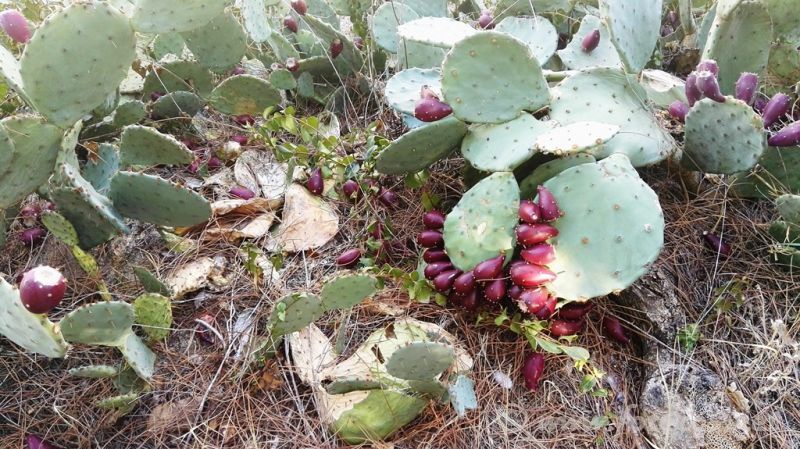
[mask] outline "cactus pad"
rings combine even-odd
[[[242,0],[240,9],[244,23],[244,26],[249,36],[254,42],[261,43],[266,42],[271,31],[269,20],[269,16],[266,10],[266,0]]]
[[[399,174],[414,173],[426,168],[435,162],[449,155],[459,144],[467,131],[467,125],[454,117],[450,116],[443,119],[424,125],[409,132],[394,141],[379,154],[375,168],[382,173],[389,174]]]
[[[444,48],[449,48],[461,40],[477,33],[475,29],[471,27],[467,24],[450,18],[442,17],[423,17],[398,25],[397,32],[401,39]]]
[[[141,378],[147,380],[151,378],[154,372],[155,358],[155,354],[146,346],[142,340],[129,329],[127,335],[118,347],[129,365],[136,373]]]
[[[451,347],[431,342],[415,342],[396,350],[386,362],[386,369],[390,375],[407,380],[423,381],[432,379],[446,370],[454,362],[454,353]]]
[[[15,116],[3,119],[0,123],[0,210],[9,207],[19,202],[40,186],[46,183],[52,172],[59,152],[62,136],[60,130],[54,126],[43,122],[41,119],[30,116]]]
[[[260,115],[267,108],[277,105],[281,100],[280,92],[264,80],[250,75],[239,75],[227,79],[218,85],[211,94],[210,102],[213,107],[224,114],[237,115],[245,114]]]
[[[402,113],[414,115],[416,102],[420,99],[421,87],[426,86],[438,95],[441,95],[441,72],[437,69],[430,69],[410,68],[397,73],[387,81],[384,91],[387,103],[394,109]]]
[[[422,68],[426,69],[431,68],[441,68],[446,55],[446,50],[440,47],[433,46],[411,41],[402,41],[399,46],[398,54],[399,66],[406,68]]]
[[[567,301],[583,301],[625,289],[645,273],[660,253],[664,238],[664,218],[657,196],[646,183],[642,181],[626,156],[615,154],[594,164],[584,164],[567,169],[544,184],[555,196],[564,215],[553,223],[560,233],[549,241],[556,249],[556,259],[548,267],[559,276],[546,287],[555,295]]]
[[[789,194],[785,194],[776,198],[775,202],[777,210],[783,219],[789,222],[800,224],[800,195]]]
[[[466,38],[458,42],[447,55],[442,68],[442,90],[444,99],[453,109],[455,117],[468,122],[489,123],[501,123],[517,117],[524,110],[536,110],[547,105],[550,97],[548,87],[539,64],[532,56],[527,46],[522,42],[504,33],[485,31]]]
[[[162,0],[138,0],[135,5],[132,16],[132,20],[136,30],[145,33],[161,33],[189,31],[204,25],[216,17],[223,13],[225,7],[229,4],[231,0],[171,0],[166,3]]]
[[[109,301],[85,305],[74,310],[65,316],[60,323],[60,328],[65,340],[71,343],[92,345],[115,346],[122,344],[122,340],[131,332],[131,327],[134,323],[134,312],[133,307],[126,303]]]
[[[411,8],[401,3],[389,2],[380,5],[371,17],[371,31],[376,43],[385,50],[392,53],[398,53],[398,26],[407,22],[418,19],[420,16]]]
[[[541,152],[561,156],[581,152],[602,145],[616,135],[619,132],[620,126],[590,121],[581,121],[564,126],[555,128],[544,133],[538,136],[535,147]]]
[[[168,297],[172,296],[170,289],[152,273],[143,267],[137,267],[139,266],[133,268],[135,275],[146,292],[161,295]]]
[[[4,47],[5,46],[0,45],[0,74],[7,85],[13,89],[17,94],[27,102],[29,102],[24,93],[24,85],[22,77],[20,73],[20,63],[13,54]]]
[[[175,61],[153,67],[145,77],[142,92],[143,98],[149,99],[150,94],[156,92],[163,94],[180,91],[190,91],[202,97],[208,96],[214,87],[212,72],[195,62],[191,61]]]
[[[776,37],[780,37],[784,41],[796,44],[800,43],[800,25],[796,19],[797,5],[791,0],[762,0],[760,3],[766,7],[772,20],[773,30]]]
[[[343,50],[335,60],[336,65],[342,70],[348,72],[357,72],[363,64],[363,59],[360,51],[356,48],[351,39],[321,19],[311,15],[305,15],[304,22],[313,32],[318,38],[323,45],[327,48],[335,39],[339,39],[343,45]]]
[[[759,166],[751,173],[735,175],[732,181],[734,191],[738,196],[757,198],[771,198],[786,192],[800,194],[800,172],[796,169],[800,164],[800,146],[788,148],[767,147],[759,161]]]
[[[376,389],[378,390],[370,390],[367,396],[344,411],[332,425],[333,431],[345,442],[349,444],[359,444],[384,439],[415,419],[427,405],[429,401],[394,391]],[[349,393],[359,398],[363,397],[360,392]]]
[[[115,207],[125,216],[163,226],[191,226],[207,221],[211,215],[211,209],[209,204],[201,195],[164,179],[152,175],[122,171],[118,173],[112,180],[109,195]]]
[[[192,117],[202,110],[204,104],[201,98],[191,92],[177,91],[165,95],[159,98],[153,105],[152,110],[156,117],[163,119],[172,119],[186,117]]]
[[[539,136],[550,130],[549,124],[539,121],[530,114],[524,113],[518,117],[507,122],[496,124],[477,124],[471,126],[461,145],[461,152],[464,157],[474,167],[480,170],[493,172],[504,171],[511,171],[531,158],[536,152],[534,144]]]
[[[573,70],[579,70],[599,66],[621,68],[622,64],[619,55],[610,38],[609,32],[603,23],[598,17],[590,15],[585,15],[582,20],[579,29],[573,36],[569,44],[563,49],[557,52],[561,60],[566,67]],[[585,37],[595,30],[600,30],[600,41],[595,49],[588,53],[582,50],[582,42]]]
[[[163,340],[169,336],[172,323],[172,307],[170,299],[159,294],[152,293],[139,296],[133,303],[136,323],[142,326],[147,335],[153,340]]]
[[[563,81],[553,89],[550,117],[563,126],[582,121],[593,121],[601,117],[604,123],[618,125],[621,131],[614,137],[592,154],[598,158],[602,158],[614,153],[623,153],[629,157],[634,166],[643,166],[656,163],[665,159],[675,151],[675,141],[659,124],[647,102],[647,94],[633,77],[627,75],[620,69],[600,67],[579,72]]]
[[[79,242],[78,235],[75,229],[69,221],[60,214],[53,211],[47,211],[41,215],[41,220],[45,227],[59,240],[69,246],[78,246]]]
[[[126,413],[130,412],[138,401],[139,397],[139,393],[128,393],[130,394],[119,395],[106,398],[96,401],[95,404],[98,408],[109,410],[117,410]]]
[[[284,61],[289,58],[299,58],[300,56],[299,52],[289,40],[279,32],[273,29],[267,40],[268,43],[279,60]]]
[[[448,15],[447,0],[400,0],[397,2],[409,7],[422,17],[444,17]]]
[[[445,248],[455,266],[463,270],[469,270],[482,261],[512,251],[515,244],[514,230],[518,220],[518,211],[520,199],[519,187],[512,173],[495,173],[481,181],[465,193],[457,205],[447,217],[444,227]]]
[[[48,17],[39,27],[27,45],[21,59],[20,73],[25,81],[25,93],[33,103],[37,111],[55,125],[65,127],[69,126],[103,102],[110,93],[114,91],[125,78],[135,57],[135,34],[127,18],[117,10],[102,2],[81,2],[72,5]]]
[[[182,143],[170,135],[160,133],[155,129],[147,126],[133,125],[125,128],[122,134],[120,142],[120,164],[125,167],[133,165],[157,165],[164,164],[168,165],[189,164],[194,158],[193,153]]]
[[[157,35],[152,44],[153,54],[154,59],[158,61],[163,59],[168,55],[172,55],[179,58],[184,55],[185,46],[185,42],[182,36],[178,33],[169,32]]]
[[[22,304],[18,290],[0,277],[0,334],[21,347],[25,350],[52,358],[65,358],[68,348],[67,343],[59,332],[57,327],[43,315],[32,314]]]
[[[116,376],[118,373],[118,368],[114,366],[104,365],[90,365],[70,369],[68,372],[69,375],[76,377],[96,379],[101,378],[108,378]]]
[[[350,275],[336,278],[326,282],[320,294],[320,299],[324,310],[345,309],[351,308],[365,300],[376,292],[376,278],[366,275]]]
[[[650,60],[660,34],[662,5],[663,0],[653,0],[647,3],[633,2],[626,0],[601,0],[599,4],[600,16],[608,28],[611,40],[617,50],[624,65],[631,74],[641,71]]]
[[[245,31],[231,12],[219,16],[203,26],[181,34],[187,46],[200,64],[215,72],[222,72],[234,66],[242,60],[247,48]]]
[[[274,88],[282,90],[289,90],[297,88],[297,82],[291,72],[285,69],[279,69],[271,71],[269,78],[269,82]]]
[[[324,311],[323,305],[317,296],[299,293],[294,293],[283,298],[275,304],[274,308],[269,320],[270,332],[273,337],[277,337],[298,331],[310,324],[320,317]]]
[[[553,55],[556,51],[558,42],[558,33],[555,27],[545,18],[541,16],[533,17],[506,17],[495,26],[494,30],[508,34],[518,39],[526,44],[540,65],[544,65]]]
[[[479,408],[476,395],[474,389],[474,381],[465,375],[458,375],[448,388],[449,398],[451,404],[459,417],[465,416],[467,411]]]
[[[768,72],[771,77],[777,78],[779,84],[788,86],[796,83],[800,76],[800,53],[794,45],[783,43],[773,43],[769,56],[768,67]]]
[[[120,157],[119,153],[114,145],[104,143],[99,145],[96,156],[88,160],[84,166],[83,171],[83,176],[100,194],[106,194],[110,186],[110,182],[115,173],[119,170],[120,162]]]
[[[112,115],[112,125],[116,128],[120,128],[137,123],[147,116],[145,105],[141,101],[133,100],[121,104],[116,108]]]
[[[564,156],[542,164],[536,167],[531,174],[524,178],[520,183],[521,198],[529,199],[534,197],[537,193],[537,187],[543,184],[550,179],[565,170],[572,167],[583,164],[597,162],[593,155],[585,153],[577,153]]]

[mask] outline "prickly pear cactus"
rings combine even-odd
[[[533,144],[543,134],[550,130],[550,126],[546,123],[538,120],[529,114],[524,113],[518,117],[505,123],[493,124],[478,124],[470,126],[469,131],[461,144],[461,152],[465,159],[476,169],[493,172],[511,171],[531,158],[537,151]]]
[[[557,156],[562,156],[586,151],[602,145],[619,133],[620,126],[588,121],[583,122],[576,122],[565,126],[552,129],[538,136],[536,140],[535,148],[546,154],[553,154]]]
[[[533,17],[506,17],[495,26],[494,30],[508,34],[518,39],[526,44],[535,58],[541,65],[545,65],[556,51],[558,42],[558,33],[555,27],[545,18],[541,16]]]
[[[135,276],[146,292],[160,295],[168,297],[172,296],[170,289],[159,279],[153,274],[145,268],[136,266],[133,269]]]
[[[96,401],[95,404],[98,408],[109,410],[115,410],[122,414],[126,414],[132,411],[138,401],[139,397],[139,393],[129,393],[129,394],[113,396]]]
[[[778,211],[782,218],[788,222],[800,224],[800,195],[788,194],[784,194],[775,199],[775,204]]]
[[[45,226],[56,238],[69,246],[79,246],[79,241],[78,235],[72,224],[62,215],[56,212],[49,211],[41,215],[41,221]]]
[[[447,0],[401,0],[397,2],[407,6],[419,14],[420,17],[444,17],[448,15]]]
[[[537,187],[544,184],[548,180],[569,168],[579,165],[597,162],[593,155],[585,153],[578,153],[567,155],[542,164],[538,166],[527,176],[520,182],[520,190],[522,198],[533,198],[537,193]]]
[[[98,146],[96,157],[88,159],[83,168],[82,175],[95,189],[99,193],[105,195],[110,187],[111,180],[120,167],[120,156],[116,146],[107,143],[103,143]]]
[[[269,16],[266,10],[266,0],[243,0],[240,8],[245,28],[250,38],[257,43],[262,43],[267,40],[271,31],[269,20]]]
[[[58,327],[43,315],[32,314],[22,304],[18,290],[0,277],[0,335],[4,336],[27,351],[43,355],[52,358],[62,358],[66,356],[68,345],[59,331]]]
[[[187,91],[195,93],[201,97],[205,97],[210,94],[214,87],[213,74],[196,62],[178,60],[154,66],[146,75],[142,89],[142,98],[148,101],[151,94],[156,93],[163,94],[180,91]]]
[[[120,166],[127,167],[133,165],[168,165],[189,164],[194,158],[193,153],[182,143],[170,135],[163,134],[151,127],[136,125],[132,125],[125,128],[120,139]]]
[[[412,68],[398,72],[387,81],[384,92],[387,103],[394,109],[399,112],[412,115],[415,113],[415,107],[416,103],[420,98],[422,88],[426,86],[439,96],[441,93],[441,73],[439,69],[428,69]]]
[[[426,400],[394,391],[380,390],[360,391],[345,394],[340,398],[335,398],[350,403],[349,407],[337,409],[342,414],[334,415],[336,419],[331,428],[342,440],[349,444],[359,444],[384,439],[415,419],[428,403]]]
[[[376,285],[377,281],[374,277],[366,275],[349,275],[330,280],[326,282],[320,294],[320,298],[323,310],[346,309],[353,307],[373,295],[376,291]]]
[[[136,323],[142,326],[147,335],[153,340],[163,340],[169,336],[172,323],[172,307],[170,299],[161,295],[152,293],[139,296],[133,303]]]
[[[753,198],[771,198],[786,192],[800,194],[800,171],[794,169],[800,165],[800,147],[781,148],[769,147],[764,151],[757,167],[751,172],[735,175],[731,181],[734,192],[739,196]]]
[[[147,114],[145,106],[143,102],[136,100],[132,100],[120,104],[113,113],[111,117],[111,123],[113,127],[118,129],[130,125],[137,123],[146,117]]]
[[[116,376],[119,372],[118,367],[106,365],[91,365],[68,369],[68,374],[75,377],[98,379],[99,378],[108,378]]]
[[[600,18],[592,15],[585,15],[582,20],[579,29],[573,36],[569,44],[563,49],[557,52],[559,57],[563,63],[568,69],[579,70],[595,67],[607,67],[622,68],[622,62],[617,51],[612,42],[607,28]],[[582,50],[582,41],[587,35],[595,30],[599,30],[600,34],[600,40],[597,47],[589,53]]]
[[[246,35],[244,30],[232,13],[225,13],[215,18],[203,26],[181,34],[185,41],[186,45],[201,65],[215,72],[219,73],[231,68],[241,61],[247,50]]]
[[[397,29],[399,25],[419,18],[420,16],[411,8],[401,3],[389,2],[381,4],[370,17],[370,23],[372,34],[377,44],[386,51],[393,53],[397,53],[399,48],[398,43]]]
[[[364,63],[361,53],[355,46],[350,38],[319,18],[311,15],[304,16],[305,23],[313,32],[317,37],[322,45],[328,48],[333,41],[337,39],[341,41],[343,45],[343,51],[335,58],[334,63],[340,68],[345,71],[344,75],[351,72],[358,72]]]
[[[275,304],[274,308],[269,320],[270,334],[274,337],[290,334],[300,330],[312,323],[324,313],[324,308],[320,300],[317,296],[299,293],[295,293],[283,298]]]
[[[254,115],[261,114],[266,108],[277,105],[281,100],[280,92],[264,80],[250,75],[239,75],[226,79],[215,88],[210,97],[210,104],[220,112],[232,115],[250,114]]]
[[[122,214],[128,217],[155,224],[174,227],[191,226],[207,221],[211,215],[211,209],[209,203],[199,194],[166,180],[152,175],[122,171],[116,174],[111,182],[109,194],[115,208]]]
[[[231,0],[172,0],[166,3],[161,0],[138,0],[135,5],[132,16],[133,24],[137,31],[145,33],[163,33],[188,31],[204,25],[223,13],[224,8],[229,4]]]
[[[91,304],[79,307],[68,314],[60,321],[60,328],[65,340],[71,343],[79,344],[109,346],[119,346],[131,331],[131,327],[134,323],[134,308],[128,304],[123,302],[110,301]]]
[[[662,6],[662,0],[652,0],[646,3],[636,2],[625,0],[599,0],[600,17],[607,26],[611,40],[616,48],[625,67],[629,73],[637,73],[643,69],[650,59],[660,34]]]
[[[397,28],[397,34],[402,39],[419,43],[448,49],[461,40],[477,33],[475,29],[471,27],[467,24],[450,18],[442,17],[423,17],[401,24]]]
[[[415,129],[401,136],[382,151],[377,158],[376,169],[382,173],[389,174],[401,174],[414,173],[426,168],[435,162],[449,155],[459,145],[467,131],[467,125],[453,116],[449,116],[443,119],[425,125]]]
[[[0,123],[0,210],[9,207],[19,202],[40,186],[46,183],[52,172],[59,152],[62,135],[62,131],[52,125],[45,123],[39,118],[31,116],[15,116],[3,119]]]
[[[128,332],[119,345],[117,346],[129,365],[136,373],[140,377],[145,380],[149,379],[153,376],[155,368],[155,355],[129,327]]]
[[[439,375],[452,365],[455,357],[452,348],[438,343],[430,342],[415,342],[396,350],[386,362],[386,369],[390,375],[403,379],[421,381],[430,380]]]
[[[204,105],[203,100],[192,92],[179,91],[165,94],[153,103],[152,109],[154,116],[163,119],[174,119],[179,118],[192,117],[201,111]]]

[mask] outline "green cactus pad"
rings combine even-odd
[[[785,148],[767,147],[759,161],[759,166],[750,173],[738,174],[732,177],[731,183],[735,193],[740,196],[754,198],[772,198],[783,193],[789,193],[800,194],[800,172],[796,169],[800,164],[800,146]]]
[[[434,68],[440,69],[447,53],[445,49],[412,41],[402,41],[399,45],[398,56],[399,62],[399,66],[405,68],[421,68],[425,69]]]
[[[633,2],[626,0],[601,0],[599,4],[600,16],[608,28],[611,40],[616,48],[625,67],[631,74],[641,71],[649,61],[653,52],[660,34],[662,5],[662,0],[653,0],[647,3]]]
[[[555,295],[568,302],[582,301],[620,291],[628,287],[647,271],[660,253],[664,238],[664,217],[656,194],[639,176],[625,155],[615,154],[594,164],[584,164],[568,169],[543,184],[553,193],[564,215],[553,223],[560,233],[549,241],[555,247],[557,259],[548,266],[558,277],[546,287]]]
[[[20,63],[13,54],[4,47],[5,46],[0,45],[0,74],[7,85],[11,88],[26,102],[30,103],[24,93],[24,85],[22,77],[20,73]]]
[[[398,26],[397,33],[400,38],[408,41],[412,41],[448,49],[461,40],[477,33],[477,30],[471,27],[467,24],[454,19],[443,17],[421,17],[421,18],[409,21]]]
[[[178,33],[171,32],[160,34],[154,39],[152,46],[154,59],[158,61],[163,59],[168,55],[172,55],[179,58],[184,55],[185,46],[185,42],[182,36]]]
[[[749,105],[739,100],[728,97],[726,103],[719,103],[707,98],[701,100],[692,107],[686,117],[684,155],[681,163],[688,168],[703,171],[708,173],[729,174],[747,170],[754,167],[763,153],[766,143],[766,138],[761,118]]]
[[[132,100],[121,104],[118,106],[112,115],[112,125],[116,128],[120,128],[137,123],[146,117],[147,114],[145,105],[143,102],[136,100]]]
[[[610,38],[609,32],[604,24],[598,17],[590,15],[585,15],[582,20],[579,29],[573,36],[569,44],[564,49],[557,51],[558,55],[566,68],[574,70],[580,70],[595,67],[610,67],[621,68],[622,64],[619,55]],[[581,45],[584,38],[595,30],[600,30],[600,41],[595,49],[588,53],[583,51]]]
[[[790,222],[800,224],[800,195],[789,194],[785,194],[776,198],[775,202],[777,210],[783,219]]]
[[[269,324],[270,334],[275,338],[295,332],[302,329],[313,322],[324,313],[324,308],[319,298],[315,296],[302,293],[294,293],[283,298],[276,303],[269,319]]]
[[[474,381],[465,375],[458,375],[455,381],[448,386],[449,400],[459,417],[465,416],[468,410],[474,410],[479,408],[476,395],[474,389]]]
[[[161,97],[153,104],[152,109],[155,116],[161,119],[170,119],[192,117],[201,111],[204,105],[202,99],[193,93],[182,91],[176,91],[165,95]]]
[[[300,54],[291,42],[284,36],[280,32],[273,30],[267,40],[267,42],[272,49],[278,60],[285,61],[289,58],[293,58],[297,59],[300,58]]]
[[[0,120],[0,210],[9,207],[19,202],[42,185],[46,183],[52,172],[59,152],[62,138],[62,131],[52,125],[45,123],[40,119],[30,116],[13,116]]]
[[[99,145],[97,152],[96,158],[90,158],[83,167],[83,176],[100,194],[106,194],[110,186],[110,182],[114,175],[119,170],[120,164],[120,158],[118,150],[114,145],[104,143]]]
[[[202,26],[223,13],[225,7],[229,4],[231,0],[171,0],[167,2],[160,0],[138,0],[135,5],[132,16],[133,24],[137,31],[144,33],[155,33],[182,32],[191,30]]]
[[[406,380],[414,380],[421,381],[430,380],[437,376],[447,369],[454,362],[454,353],[451,347],[431,342],[416,342],[400,348],[394,352],[386,362],[386,369],[390,375]]]
[[[195,62],[191,61],[175,61],[153,67],[145,76],[142,94],[144,99],[149,100],[150,94],[156,92],[163,94],[180,91],[190,91],[202,97],[208,96],[214,87],[212,72]]]
[[[387,103],[396,110],[403,113],[413,115],[415,111],[416,102],[420,99],[421,87],[426,86],[439,95],[441,94],[441,72],[437,69],[430,69],[410,68],[397,73],[387,81],[384,91]]]
[[[124,302],[110,301],[84,305],[67,314],[60,322],[60,329],[65,340],[71,343],[78,344],[110,346],[119,346],[131,331],[131,327],[134,323],[134,311],[132,306]]]
[[[298,76],[297,81],[297,93],[300,97],[309,98],[316,98],[316,95],[314,83],[314,78],[312,74],[308,72],[303,72]]]
[[[143,267],[137,267],[139,266],[133,268],[135,275],[146,292],[161,295],[168,297],[172,296],[170,289],[160,280],[148,270]]]
[[[138,401],[139,397],[139,393],[131,393],[129,394],[114,396],[102,399],[95,402],[95,405],[99,408],[110,410],[118,410],[123,412],[124,414],[130,412]]]
[[[553,88],[553,98],[549,115],[563,126],[582,121],[593,121],[601,117],[603,122],[620,126],[620,132],[614,137],[592,154],[599,159],[614,153],[622,153],[628,156],[636,167],[657,163],[669,157],[676,149],[675,143],[671,136],[661,127],[647,101],[647,94],[632,76],[628,76],[619,69],[600,67],[579,72],[569,77]]]
[[[376,292],[377,279],[371,276],[365,275],[350,275],[333,279],[326,282],[319,296],[324,310],[345,309],[351,308],[362,302]]]
[[[723,93],[732,94],[735,90],[735,83],[742,72],[763,73],[768,63],[770,46],[772,41],[772,26],[770,17],[766,9],[757,1],[738,1],[733,9],[719,7],[713,23],[702,55],[703,59],[715,59],[719,66],[719,84]]]
[[[455,117],[468,122],[489,123],[501,123],[516,118],[524,110],[535,111],[546,105],[551,97],[539,63],[532,56],[524,43],[504,33],[485,31],[466,38],[458,42],[447,55],[442,68],[442,90],[444,99],[453,109]]]
[[[240,9],[244,23],[244,26],[249,36],[254,42],[261,43],[266,42],[270,34],[271,30],[269,19],[266,8],[266,0],[242,0]]]
[[[65,217],[58,213],[53,211],[47,211],[41,215],[42,224],[60,241],[69,246],[78,246],[79,242],[78,234],[73,226]]]
[[[297,82],[291,72],[285,69],[278,69],[271,72],[269,78],[269,82],[274,88],[282,90],[289,90],[297,88]]]
[[[339,80],[339,75],[336,68],[328,56],[312,56],[298,61],[300,74],[297,80],[299,86],[301,84],[300,77],[307,75],[314,77],[335,81]]]
[[[118,368],[114,366],[104,365],[91,365],[68,369],[68,374],[75,377],[96,379],[103,378],[108,378],[116,376],[118,373]]]
[[[616,135],[619,132],[620,126],[590,121],[582,121],[549,130],[537,137],[535,146],[538,150],[544,153],[560,156],[577,153],[602,145]]]
[[[355,391],[362,391],[382,388],[383,384],[378,381],[355,378],[350,379],[342,377],[336,379],[325,385],[325,390],[331,394],[343,394]]]
[[[416,12],[421,17],[444,17],[448,15],[447,0],[399,0],[398,3],[407,6]]]
[[[0,334],[27,351],[43,355],[52,358],[62,358],[66,356],[68,345],[54,324],[44,315],[32,314],[22,304],[18,290],[0,277]]]
[[[428,404],[427,400],[403,394],[398,392],[378,389],[379,390],[371,390],[366,398],[355,404],[341,415],[332,425],[333,431],[345,442],[349,444],[359,444],[367,442],[383,440],[416,418]]]
[[[771,237],[779,243],[784,244],[797,246],[798,242],[800,242],[800,226],[799,224],[782,221],[776,221],[770,224],[768,231]]]
[[[181,34],[189,49],[201,65],[217,73],[224,71],[238,64],[244,56],[247,48],[246,41],[246,33],[236,18],[231,12],[219,16],[203,26]]]
[[[409,390],[413,392],[414,394],[437,401],[441,401],[447,393],[447,389],[443,383],[435,380],[409,380],[408,382]]]
[[[119,103],[120,97],[119,91],[116,89],[111,93],[110,93],[102,103],[91,111],[91,115],[95,118],[99,119],[104,117],[110,114],[115,110]]]
[[[177,165],[190,163],[194,158],[193,152],[182,143],[170,135],[161,133],[152,127],[136,125],[132,125],[125,128],[120,139],[120,166],[127,167],[133,165]]]
[[[109,93],[114,91],[125,78],[135,57],[135,34],[127,18],[117,10],[102,2],[80,2],[51,15],[42,23],[26,46],[21,61],[20,73],[25,81],[25,93],[35,106],[36,110],[56,126],[69,127],[105,100]]]
[[[796,83],[800,76],[800,54],[795,45],[784,43],[773,43],[769,56],[768,67],[768,71],[769,75],[777,80],[779,84],[788,86]]]
[[[153,375],[156,356],[130,328],[127,335],[118,347],[129,365],[141,379],[149,380]]]
[[[378,46],[391,53],[398,53],[398,26],[407,22],[418,19],[420,16],[411,8],[401,3],[392,2],[388,2],[381,5],[377,8],[372,16],[370,22],[372,34]]]
[[[761,0],[761,2],[767,9],[770,15],[775,36],[780,38],[785,41],[796,45],[800,43],[800,24],[797,19],[796,15],[797,11],[797,4],[791,0]]]
[[[207,221],[211,215],[211,209],[209,204],[201,195],[164,179],[152,175],[122,171],[118,173],[112,180],[109,195],[115,207],[125,216],[158,225],[175,227],[192,226]]]
[[[139,377],[137,373],[127,364],[121,368],[118,375],[113,380],[113,384],[117,391],[121,394],[139,393],[147,391],[149,387],[146,381]]]
[[[346,72],[357,72],[362,66],[364,62],[360,51],[356,48],[351,39],[321,19],[308,14],[304,16],[304,22],[313,32],[319,39],[322,44],[327,48],[334,39],[339,39],[343,45],[343,49],[341,53],[335,60],[337,67]]]
[[[426,168],[435,162],[449,155],[459,144],[467,131],[467,125],[454,117],[450,116],[443,119],[425,125],[410,131],[394,141],[379,154],[376,165],[377,170],[385,174],[404,174],[417,172]]]
[[[150,293],[139,296],[134,302],[133,305],[136,323],[142,326],[147,335],[153,340],[163,340],[169,336],[172,323],[172,307],[170,299],[159,294]]]
[[[314,33],[309,30],[302,29],[292,35],[293,36],[297,46],[300,50],[301,54],[307,57],[323,56],[327,58],[328,57],[327,53],[329,48],[324,47],[322,42],[318,39]]]
[[[281,100],[280,92],[266,81],[251,75],[239,75],[227,79],[218,85],[211,94],[210,103],[216,110],[225,114],[234,115],[248,114],[259,115],[267,108],[277,105]]]
[[[494,15],[497,20],[510,16],[532,16],[548,12],[556,12],[558,11],[571,12],[574,1],[570,0],[499,0],[495,2]]]
[[[474,167],[480,170],[493,172],[504,171],[511,171],[532,157],[536,152],[534,144],[539,136],[550,130],[549,125],[540,121],[529,114],[525,113],[516,118],[504,123],[494,124],[479,124],[470,126],[469,130],[461,145],[461,152],[465,159]]]
[[[532,199],[537,193],[537,187],[544,184],[548,180],[569,168],[579,165],[597,162],[593,155],[585,153],[577,153],[564,156],[542,164],[535,168],[531,174],[524,178],[520,183],[521,198],[528,199]]]
[[[651,69],[646,69],[641,72],[639,79],[639,83],[646,91],[649,99],[657,108],[668,109],[673,102],[678,101],[688,103],[685,92],[685,81],[681,78],[661,70]]]
[[[457,205],[447,217],[444,227],[445,249],[456,267],[465,271],[470,270],[479,263],[502,253],[509,255],[515,244],[514,230],[518,222],[518,211],[520,199],[518,185],[512,173],[495,173],[480,181],[465,193]]]
[[[539,16],[533,17],[506,17],[495,26],[494,30],[508,34],[518,39],[526,44],[538,62],[543,66],[551,58],[556,51],[558,43],[558,33],[555,27],[546,18]]]

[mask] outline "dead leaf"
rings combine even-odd
[[[217,201],[211,204],[212,213],[216,218],[230,214],[253,215],[273,210],[273,203],[265,198],[253,198],[248,200],[238,199],[230,199]]]
[[[278,371],[278,366],[274,359],[266,360],[264,367],[259,372],[255,383],[253,386],[253,393],[261,393],[280,389],[284,384],[283,380]]]
[[[748,413],[750,408],[750,402],[737,387],[736,383],[732,383],[726,387],[726,391],[727,395],[737,410],[744,413]]]
[[[187,294],[209,286],[209,277],[214,273],[216,268],[214,260],[208,257],[204,257],[184,265],[178,268],[169,275],[165,280],[165,284],[170,288],[173,293],[173,299],[177,300],[182,298]]]
[[[192,422],[197,412],[200,402],[198,398],[191,397],[185,399],[173,401],[156,406],[150,414],[147,423],[148,432],[159,433],[169,430],[171,432],[180,432],[188,430],[192,426]]]
[[[237,158],[234,168],[234,175],[237,183],[255,192],[260,192],[262,197],[271,202],[273,208],[278,208],[282,203],[286,189],[288,165],[277,162],[272,154],[268,151],[251,149],[243,153]]]
[[[286,337],[292,353],[292,357],[294,361],[295,371],[300,379],[306,384],[311,386],[318,385],[326,378],[336,356],[331,341],[314,323],[305,328]]]
[[[287,190],[281,224],[276,232],[276,242],[279,247],[288,252],[297,252],[317,248],[327,243],[337,234],[339,227],[339,218],[330,205],[310,193],[303,187],[293,183]]]

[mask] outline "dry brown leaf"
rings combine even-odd
[[[178,432],[188,430],[192,425],[192,421],[197,412],[200,403],[198,398],[191,397],[185,399],[169,402],[156,406],[150,414],[147,423],[148,431],[155,433],[167,431],[173,431]]]
[[[253,385],[254,393],[258,393],[277,390],[283,386],[284,382],[278,371],[278,366],[274,359],[266,360],[265,366],[259,371],[255,384]]]
[[[234,175],[237,183],[255,192],[260,192],[262,197],[270,201],[274,208],[279,207],[282,202],[286,188],[288,165],[277,162],[269,151],[252,149],[244,152],[238,157],[234,167]]]
[[[276,242],[279,248],[289,252],[297,252],[317,248],[329,242],[337,233],[339,229],[339,217],[328,204],[310,193],[303,187],[293,183],[287,190],[281,224],[276,232]]]
[[[182,298],[187,294],[209,286],[209,277],[215,272],[216,268],[214,260],[208,257],[205,257],[181,266],[174,271],[165,279],[165,283],[173,293],[173,299],[177,300]]]

